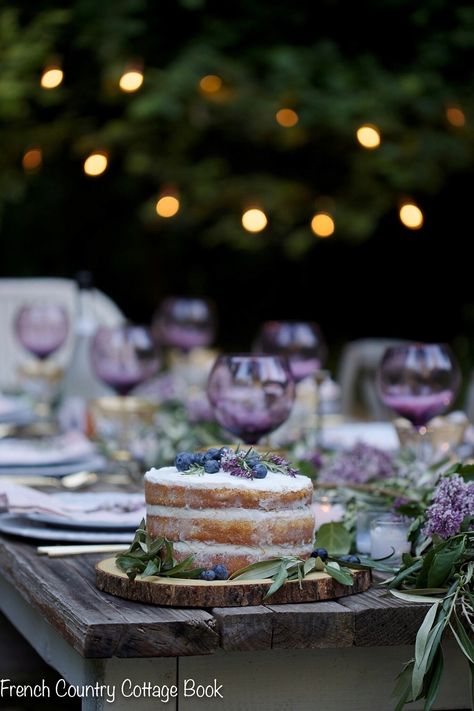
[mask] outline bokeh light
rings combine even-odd
[[[179,200],[176,196],[170,195],[165,195],[160,197],[156,204],[156,213],[161,217],[168,218],[172,217],[177,214],[180,208],[180,204]]]
[[[42,74],[40,81],[41,87],[48,90],[53,89],[57,87],[62,83],[64,76],[62,69],[58,66],[50,66],[45,68]]]
[[[250,232],[256,233],[262,231],[267,226],[268,220],[265,214],[261,209],[256,208],[252,208],[245,211],[242,215],[242,225],[244,229]]]
[[[454,106],[450,106],[446,108],[446,118],[450,124],[456,127],[461,127],[465,126],[466,122],[466,118],[464,112],[458,107]]]
[[[311,228],[315,235],[321,238],[325,238],[330,237],[334,233],[335,229],[335,223],[333,218],[328,213],[322,212],[317,212],[313,217],[311,223]]]
[[[359,142],[364,148],[371,149],[375,149],[380,145],[381,141],[380,133],[379,129],[375,126],[371,124],[361,125],[357,130],[356,135]]]
[[[42,164],[42,150],[38,147],[34,147],[36,148],[31,148],[25,152],[22,158],[22,165],[25,171],[34,171],[40,168]]]
[[[422,211],[416,204],[409,202],[403,204],[400,208],[399,212],[399,216],[401,221],[404,226],[410,229],[416,230],[421,228],[424,220]]]
[[[144,80],[144,76],[142,72],[137,69],[129,70],[124,72],[120,78],[119,82],[119,86],[122,91],[126,93],[131,93],[137,91],[142,85]]]
[[[199,83],[200,90],[206,93],[216,93],[221,89],[222,85],[222,80],[219,76],[212,74],[202,77]]]
[[[98,176],[104,173],[107,168],[108,164],[108,158],[106,153],[102,152],[94,152],[87,157],[84,162],[84,171],[86,175],[94,177]]]
[[[277,123],[281,126],[287,128],[293,127],[298,123],[299,119],[298,114],[294,110],[287,108],[283,108],[278,110],[275,116]]]

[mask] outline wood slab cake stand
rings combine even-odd
[[[138,577],[133,581],[129,580],[126,574],[118,568],[114,558],[108,558],[96,564],[96,584],[100,590],[129,600],[161,606],[188,607],[225,607],[261,605],[272,581],[266,579],[243,581],[218,581],[208,582],[201,580],[154,577]],[[353,586],[345,586],[337,582],[330,576],[322,572],[311,573],[302,581],[301,586],[297,580],[288,582],[268,599],[274,604],[310,602],[335,599],[366,591],[371,586],[371,573],[366,570],[353,570]]]

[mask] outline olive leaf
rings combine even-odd
[[[324,548],[333,556],[339,556],[349,553],[352,541],[352,536],[342,523],[332,522],[321,525],[317,532],[316,536],[317,546]]]

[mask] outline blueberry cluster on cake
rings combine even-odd
[[[224,565],[229,574],[252,563],[271,558],[287,556],[309,557],[313,549],[315,521],[311,505],[313,487],[310,478],[298,474],[284,459],[274,454],[260,455],[253,450],[241,451],[225,447],[210,449],[206,452],[179,453],[174,466],[152,469],[145,474],[145,495],[147,507],[147,530],[152,537],[164,537],[173,542],[175,559],[181,560],[193,553],[195,566],[210,569],[214,566]]]

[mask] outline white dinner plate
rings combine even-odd
[[[90,531],[66,529],[47,527],[41,522],[28,521],[23,517],[12,514],[0,514],[0,533],[3,533],[24,538],[38,540],[47,542],[51,541],[77,543],[122,543],[129,544],[133,539],[133,533],[120,531],[116,532],[108,531]],[[136,528],[141,522],[137,521]]]
[[[349,449],[359,442],[387,451],[393,451],[399,448],[399,441],[394,426],[388,422],[359,422],[355,423],[343,423],[339,425],[330,426],[323,428],[322,436],[324,445],[328,447],[333,447],[339,449]]]
[[[0,465],[0,476],[37,476],[60,477],[80,471],[100,471],[105,469],[107,464],[105,458],[99,455],[94,455],[82,460],[62,464],[40,465],[26,465],[4,466]]]

